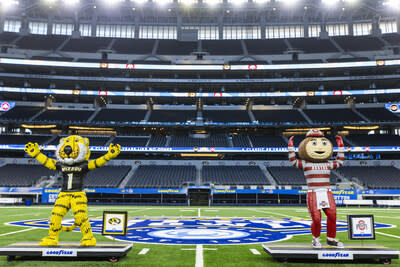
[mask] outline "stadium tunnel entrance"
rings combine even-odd
[[[205,189],[199,189],[195,188],[197,189],[188,189],[189,201],[189,205],[192,206],[209,206],[210,204],[210,197],[211,191],[209,188]]]

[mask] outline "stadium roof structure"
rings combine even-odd
[[[123,23],[176,24],[180,25],[185,23],[198,25],[221,24],[251,24],[286,23],[347,22],[365,20],[376,20],[387,17],[399,17],[400,1],[396,0],[260,0],[106,0],[3,0],[0,5],[1,11],[8,19],[39,20],[61,21],[78,23],[81,21],[106,23]]]

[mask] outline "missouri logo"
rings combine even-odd
[[[116,217],[112,217],[114,218],[110,218],[108,221],[109,224],[113,225],[117,225],[121,223],[121,219]]]
[[[128,219],[127,236],[115,236],[116,239],[126,241],[144,243],[173,244],[190,245],[197,244],[214,245],[245,244],[269,242],[290,239],[292,236],[311,233],[310,226],[312,221],[307,219],[301,220],[286,218],[208,218],[186,217],[164,217],[158,218],[154,217],[148,218],[135,217]],[[49,223],[48,219],[41,219],[7,223],[8,225],[44,228],[49,228]],[[102,219],[90,220],[93,232],[100,234],[102,230]],[[343,221],[337,221],[337,231],[347,231],[347,222]],[[388,228],[394,226],[375,222],[375,228]],[[63,225],[72,225],[74,222],[73,218],[68,220],[63,220]],[[326,220],[322,221],[322,232],[326,232]],[[109,220],[116,223],[118,220],[114,217]]]

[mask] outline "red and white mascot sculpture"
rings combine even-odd
[[[307,183],[308,188],[307,201],[308,210],[312,218],[311,231],[313,236],[312,241],[313,248],[321,248],[320,236],[321,228],[321,210],[323,210],[327,217],[327,244],[339,248],[343,248],[343,244],[336,239],[336,206],[334,198],[330,188],[330,171],[343,165],[344,157],[344,146],[342,138],[336,135],[336,141],[339,149],[335,160],[329,160],[333,153],[333,147],[331,142],[325,137],[321,131],[314,129],[308,132],[305,139],[300,143],[298,151],[301,160],[297,160],[293,145],[293,135],[289,140],[288,147],[289,159],[293,166],[303,170]]]

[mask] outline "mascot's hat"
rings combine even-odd
[[[309,131],[308,132],[306,135],[306,137],[324,137],[324,135],[320,130],[316,129],[313,129]]]

